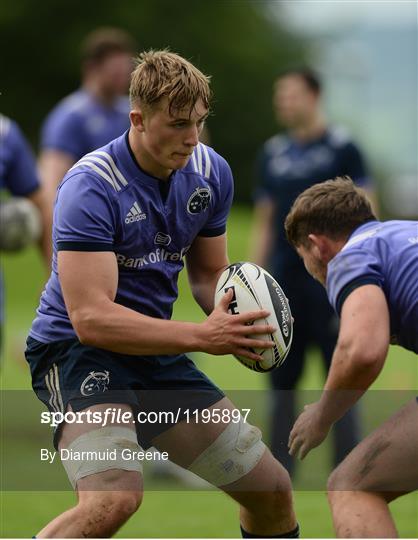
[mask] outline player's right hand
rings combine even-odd
[[[271,314],[266,310],[253,311],[235,315],[228,314],[228,308],[233,296],[232,290],[229,290],[221,299],[219,303],[205,321],[201,325],[203,343],[202,347],[202,351],[217,355],[232,354],[242,356],[252,360],[260,361],[264,358],[249,349],[261,349],[272,348],[274,345],[272,341],[268,341],[255,338],[254,335],[268,335],[276,332],[276,327],[269,325],[253,325],[253,321],[266,318]],[[247,337],[250,332],[253,337]]]

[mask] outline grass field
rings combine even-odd
[[[221,493],[214,491],[188,491],[177,483],[161,484],[150,477],[145,470],[145,483],[147,491],[141,509],[119,532],[119,537],[237,537],[239,532],[236,506]],[[23,357],[24,341],[36,308],[43,278],[42,267],[37,253],[32,249],[21,254],[2,258],[6,284],[6,320],[1,387],[3,391],[30,389],[29,372]],[[69,507],[75,500],[74,494],[67,492],[44,491],[48,478],[40,479],[39,491],[2,491],[0,503],[1,537],[30,537],[52,518]],[[330,446],[328,442],[314,452],[300,465],[295,483],[295,503],[303,537],[333,537],[330,515],[324,493],[325,481],[330,461]],[[381,419],[390,414],[394,403],[418,388],[418,363],[414,355],[393,347],[379,380],[374,384],[370,407],[363,407],[364,429],[366,434]],[[262,416],[260,422],[264,425],[268,416],[267,376],[253,373],[243,367],[230,357],[212,357],[200,355],[194,359],[204,371],[220,386],[233,395],[242,396],[244,391],[251,391]],[[39,447],[38,441],[30,428],[23,422],[22,426],[11,431],[2,430],[2,451],[7,445],[7,458],[2,458],[0,469],[3,487],[9,485],[7,479],[31,474],[24,459],[26,449]],[[229,225],[230,260],[242,260],[246,259],[250,217],[247,208],[235,207],[232,213]],[[418,495],[414,493],[397,501],[392,506],[401,537],[418,537]],[[180,281],[180,298],[175,307],[174,318],[186,320],[203,320],[203,315],[190,296],[184,274]],[[322,382],[320,360],[316,351],[312,349],[300,388],[313,391],[320,389]],[[22,405],[22,410],[8,410],[2,397],[2,425],[5,418],[25,418],[29,423],[31,405]]]

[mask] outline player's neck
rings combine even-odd
[[[326,130],[326,123],[324,117],[319,114],[308,120],[302,125],[302,124],[291,129],[290,132],[291,136],[298,141],[303,143],[313,141],[323,136]]]

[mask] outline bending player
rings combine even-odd
[[[302,459],[325,439],[332,425],[354,404],[376,379],[384,364],[390,342],[418,353],[418,221],[377,221],[363,192],[354,186],[350,178],[338,178],[314,186],[303,192],[296,200],[286,220],[285,226],[288,239],[302,258],[309,273],[326,287],[329,299],[341,318],[339,336],[328,377],[320,400],[306,407],[295,423],[289,438],[290,453]],[[418,402],[414,399],[362,441],[332,473],[327,487],[337,537],[396,537],[397,533],[387,503],[403,494],[418,489]]]
[[[218,306],[213,306],[214,288],[220,274],[228,264],[226,252],[226,222],[233,195],[232,174],[225,160],[197,139],[209,111],[210,93],[208,78],[182,57],[166,51],[150,51],[141,55],[131,81],[131,129],[106,146],[83,157],[70,170],[59,187],[55,208],[53,269],[28,339],[27,355],[37,396],[52,410],[103,410],[116,406],[135,415],[138,411],[214,409],[233,410],[235,405],[183,354],[190,351],[205,351],[211,354],[239,353],[253,359],[262,359],[247,348],[266,346],[263,340],[246,338],[248,321],[267,316],[265,311],[232,316],[227,311],[231,296],[226,294]],[[64,424],[55,432],[55,446],[75,451],[115,450],[118,460],[94,462],[64,462],[68,476],[78,495],[78,504],[52,521],[39,533],[39,537],[100,537],[112,535],[137,510],[142,498],[141,463],[122,460],[122,448],[139,449],[138,441],[168,454],[170,459],[224,490],[239,503],[242,533],[246,537],[267,536],[297,537],[298,529],[293,510],[289,475],[263,444],[259,430],[241,420],[237,422],[190,423],[183,420],[173,425],[122,425],[114,423],[110,426]],[[202,323],[171,321],[172,306],[177,297],[177,277],[183,266],[184,254],[193,295],[209,317]],[[272,326],[259,326],[255,333],[272,333]]]

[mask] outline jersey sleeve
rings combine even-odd
[[[7,140],[1,143],[9,147],[10,153],[8,151],[9,161],[6,168],[5,184],[10,193],[15,196],[28,196],[39,188],[40,184],[37,173],[35,159],[31,149],[18,126],[13,122],[11,125],[10,130],[7,136]]]
[[[54,216],[53,235],[57,250],[86,251],[113,251],[114,242],[116,231],[116,213],[111,201],[110,196],[102,182],[88,173],[80,172],[63,181],[59,189],[55,205]]]
[[[85,139],[83,123],[82,119],[79,115],[72,111],[65,111],[58,107],[48,116],[43,126],[41,136],[41,148],[46,149],[63,151],[73,156],[75,161],[85,154]]]
[[[367,168],[364,157],[357,146],[352,142],[348,142],[342,150],[342,168],[343,174],[350,176],[358,187],[368,188],[372,187],[372,181],[367,170]]]
[[[329,300],[338,315],[340,315],[343,304],[346,299],[352,291],[361,286],[369,284],[377,285],[383,288],[384,280],[380,263],[374,254],[367,250],[358,248],[340,252],[336,256],[328,265],[327,282],[326,286]]]
[[[216,199],[213,211],[211,216],[199,233],[199,236],[213,237],[223,235],[226,230],[226,224],[229,212],[233,201],[234,187],[232,172],[227,162],[223,158],[219,165],[219,189],[216,195]]]

